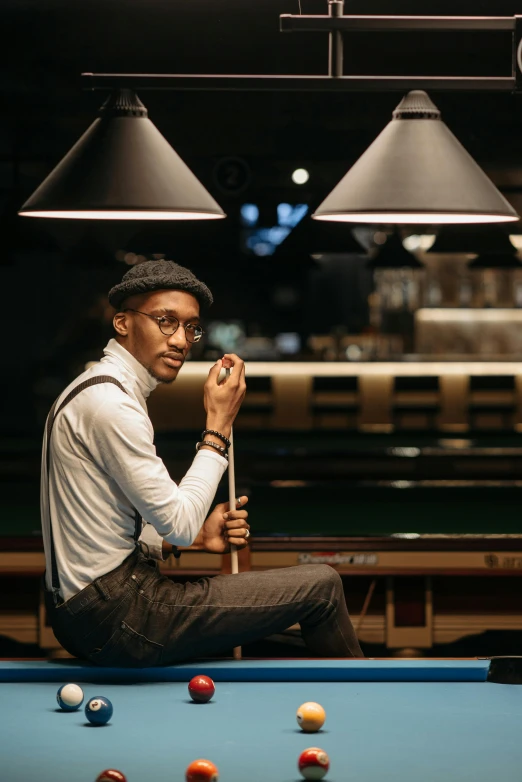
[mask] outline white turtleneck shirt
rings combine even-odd
[[[135,509],[142,515],[144,525],[140,540],[146,543],[152,555],[160,559],[162,538],[173,545],[188,546],[194,541],[208,513],[220,481],[227,466],[227,460],[214,451],[200,450],[182,481],[177,485],[171,478],[153,443],[154,431],[147,410],[146,400],[158,383],[137,359],[112,338],[104,350],[104,357],[74,380],[61,394],[57,407],[72,389],[87,379],[100,375],[111,375],[123,385],[127,394],[111,382],[97,384],[83,390],[66,405],[56,418],[51,436],[49,482],[47,478],[46,434],[43,441],[41,481],[41,516],[46,565],[46,587],[51,590],[51,566],[49,521],[49,507],[53,526],[53,536],[62,598],[67,600],[99,577],[119,566],[134,549]]]

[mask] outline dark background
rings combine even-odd
[[[62,0],[3,0],[1,9],[4,59],[1,80],[3,110],[0,131],[0,167],[2,318],[4,329],[3,365],[7,379],[0,426],[4,434],[35,434],[42,422],[34,401],[35,391],[53,375],[57,393],[78,367],[70,356],[73,345],[81,362],[110,335],[110,318],[100,297],[128,268],[115,260],[115,250],[132,248],[132,236],[141,226],[88,224],[77,221],[45,221],[15,218],[16,210],[92,122],[105,94],[81,90],[80,72],[263,73],[326,73],[327,37],[322,34],[280,34],[279,13],[299,13],[298,0],[264,0],[258,3],[196,0],[110,0],[75,3]],[[337,318],[353,330],[364,326],[365,313],[360,274],[352,264],[344,282],[352,292],[337,303],[309,294],[313,265],[308,257],[285,259],[247,255],[241,251],[240,205],[250,201],[260,206],[262,226],[275,225],[276,205],[282,201],[315,207],[387,123],[401,93],[305,94],[140,92],[152,120],[227,212],[228,219],[201,240],[207,226],[198,227],[199,241],[184,242],[175,259],[189,266],[213,288],[216,298],[214,317],[244,319],[248,329],[269,334],[285,329],[306,333],[318,322],[328,331]],[[345,70],[355,74],[509,75],[511,68],[510,33],[395,33],[345,36]],[[445,121],[479,163],[493,173],[499,185],[522,186],[520,127],[521,97],[507,94],[433,93]],[[389,2],[347,2],[345,13],[512,15],[522,11],[520,4],[505,0],[441,2]],[[230,192],[222,161],[231,155],[245,161],[246,181],[240,192]],[[293,306],[280,307],[277,290],[290,284],[300,292]],[[310,182],[302,188],[291,183],[290,174],[297,165],[310,169]],[[324,0],[301,0],[302,13],[327,13]]]

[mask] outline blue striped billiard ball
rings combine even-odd
[[[82,704],[84,699],[84,694],[82,689],[76,684],[69,683],[61,686],[57,692],[56,697],[59,707],[64,711],[72,712],[78,710]]]
[[[95,696],[88,701],[85,707],[85,715],[89,722],[94,725],[105,725],[111,718],[113,714],[113,707],[111,701],[107,698],[103,696]]]

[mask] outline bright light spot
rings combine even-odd
[[[76,210],[66,211],[62,210],[54,211],[41,210],[35,211],[20,211],[19,216],[67,219],[117,220],[189,220],[212,219],[221,219],[227,216],[224,214],[211,213],[202,211],[174,211],[153,209],[146,211],[142,210],[124,209],[106,211],[102,210],[98,211],[84,211]]]
[[[420,534],[411,532],[409,533],[392,533],[391,537],[402,539],[416,539],[420,538]]]
[[[508,215],[486,214],[427,213],[419,212],[396,213],[378,212],[372,213],[344,212],[330,214],[313,214],[312,218],[327,221],[384,224],[397,224],[401,225],[410,224],[426,225],[447,224],[481,224],[511,222],[517,222],[519,218]]]
[[[254,204],[247,203],[242,205],[240,210],[242,222],[245,226],[249,226],[251,227],[256,225],[259,218],[259,211],[258,206]]]
[[[288,225],[288,222],[291,217],[293,210],[292,206],[287,203],[279,203],[277,209],[278,221],[279,225]]]
[[[294,355],[298,353],[301,347],[301,339],[299,334],[294,332],[278,333],[275,338],[275,344],[280,353],[288,355]]]
[[[302,185],[306,183],[309,179],[309,173],[306,169],[300,168],[293,171],[292,176],[292,180],[295,184]]]
[[[262,257],[268,256],[274,253],[274,246],[268,243],[264,242],[257,242],[252,248],[255,255]]]
[[[278,225],[293,228],[301,221],[308,211],[308,206],[305,204],[298,204],[294,206],[286,203],[282,203],[277,206]]]
[[[278,226],[274,226],[268,230],[267,237],[268,241],[277,246],[277,245],[281,244],[290,232],[289,228]]]
[[[522,234],[515,234],[513,235],[509,235],[509,239],[512,244],[517,250],[522,249]]]
[[[420,449],[416,447],[393,447],[388,451],[392,455],[402,457],[407,457],[411,458],[419,456],[421,453]]]
[[[352,361],[356,361],[360,359],[362,354],[362,350],[360,346],[356,344],[350,344],[346,349],[346,358]]]
[[[405,249],[411,252],[415,252],[419,249],[425,251],[431,248],[434,243],[436,237],[435,234],[414,234],[407,237],[403,241],[403,245]]]

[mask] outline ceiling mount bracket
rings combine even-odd
[[[307,76],[295,74],[266,75],[260,74],[177,74],[82,73],[83,86],[89,90],[108,90],[119,87],[126,87],[136,90],[219,91],[286,91],[290,92],[339,91],[406,91],[414,89],[445,91],[489,91],[522,92],[522,16],[489,17],[483,16],[426,16],[344,15],[344,0],[328,0],[328,15],[292,15],[284,14],[280,16],[280,31],[286,33],[328,33],[329,42],[328,57],[328,74]],[[511,32],[512,60],[511,74],[502,77],[466,76],[389,76],[377,75],[355,76],[343,75],[343,35],[360,32],[416,32],[420,31],[439,32]]]

